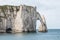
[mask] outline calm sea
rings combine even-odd
[[[60,40],[60,29],[49,29],[48,32],[44,33],[40,32],[32,33],[22,33],[10,34],[4,33],[0,33],[0,40]]]

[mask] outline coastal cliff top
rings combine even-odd
[[[0,8],[3,8],[1,7],[6,8],[7,6],[12,7],[17,7],[19,6],[11,5],[0,5]],[[18,5],[21,6],[31,7],[35,7],[34,6],[22,5]]]
[[[3,10],[12,9],[14,8],[19,9],[20,6],[25,7],[31,9],[31,8],[36,9],[36,7],[25,5],[21,5],[17,6],[13,5],[0,5],[0,8],[3,12]]]

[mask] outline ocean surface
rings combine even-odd
[[[34,33],[20,33],[12,34],[8,33],[10,34],[6,33],[0,33],[0,40],[60,40],[60,29],[49,29],[48,32],[44,33],[42,32],[38,32],[38,31]]]

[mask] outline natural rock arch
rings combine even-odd
[[[40,20],[41,23],[38,30],[40,32],[47,32],[47,28],[46,21],[44,15],[42,17],[38,12],[37,14],[37,20]]]
[[[44,23],[42,18],[40,14],[36,11],[36,7],[29,6],[23,5],[19,5],[21,6],[2,6],[0,7],[1,11],[0,12],[1,12],[2,12],[4,16],[0,15],[0,18],[3,18],[2,20],[4,20],[5,24],[6,25],[3,24],[4,27],[3,28],[5,27],[5,32],[7,28],[9,30],[10,29],[11,30],[12,28],[12,32],[24,32],[22,31],[28,32],[26,31],[33,32],[31,31],[35,32],[36,30],[36,21],[39,20],[40,20],[42,27],[44,27],[46,28],[46,24]],[[0,20],[1,22],[1,19]],[[42,29],[43,29],[44,28],[42,28]],[[0,14],[1,14],[1,13],[0,13]]]
[[[21,8],[20,9],[17,13],[16,19],[15,20],[15,24],[14,31],[17,32],[21,32],[25,31],[25,32],[29,31],[30,32],[31,31],[32,32],[36,31],[36,21],[39,20],[40,20],[41,23],[43,28],[42,29],[44,28],[45,27],[46,28],[45,24],[46,25],[43,21],[42,17],[41,16],[36,10],[36,8],[28,6],[23,5],[19,7]],[[29,12],[27,12],[28,9]],[[19,23],[19,24],[18,25],[18,23]],[[47,29],[45,29],[45,30],[46,30]],[[43,30],[42,30],[42,31],[43,31]]]

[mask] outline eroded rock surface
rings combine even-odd
[[[41,19],[41,18],[40,14],[36,11],[36,7],[28,6],[24,5],[16,6],[10,6],[6,5],[4,6],[0,6],[0,30],[8,31],[9,30],[6,29],[12,29],[10,30],[9,31],[12,32],[35,32],[36,30],[36,21],[39,20],[40,20],[42,24],[43,22]]]
[[[46,21],[44,15],[40,18],[42,18],[43,23],[40,24],[39,28],[39,32],[47,32],[47,28]]]

